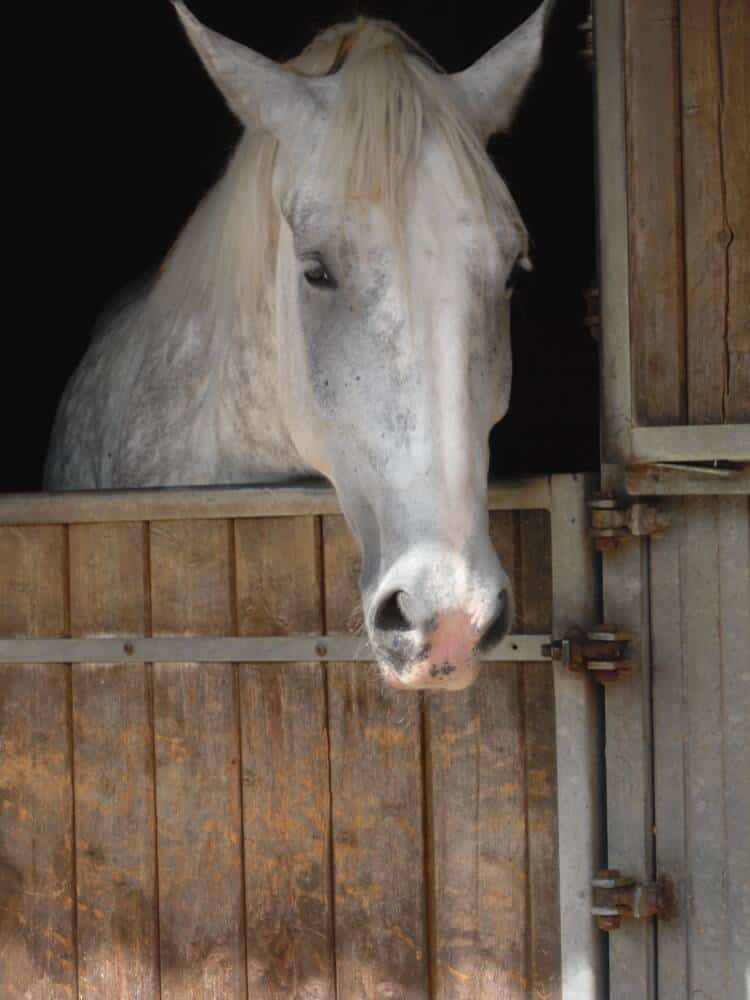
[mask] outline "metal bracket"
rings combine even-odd
[[[602,552],[610,551],[624,539],[634,536],[644,536],[659,537],[665,533],[670,523],[669,516],[654,505],[641,503],[621,504],[613,493],[598,492],[588,504],[591,511],[591,530],[597,549]]]
[[[590,12],[585,20],[578,25],[578,30],[583,34],[583,45],[579,52],[580,56],[586,60],[589,66],[593,65],[595,55],[593,31],[593,18]]]
[[[628,658],[630,637],[620,631],[617,626],[607,625],[600,625],[587,632],[579,628],[571,628],[561,639],[555,640],[542,647],[542,653],[572,670],[578,672],[588,674],[601,683],[608,683],[617,680],[630,670],[630,662]]]
[[[645,919],[652,917],[667,919],[674,916],[676,912],[676,904],[673,885],[668,876],[662,876],[655,882],[643,883],[631,876],[622,876],[618,869],[602,869],[592,881],[593,897],[592,914],[601,930],[609,932],[618,929],[623,918],[634,919]]]

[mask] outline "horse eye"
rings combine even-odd
[[[508,277],[506,283],[506,295],[511,296],[521,278],[532,269],[532,264],[528,257],[522,253],[516,259]]]
[[[304,277],[308,284],[314,287],[335,288],[336,284],[334,280],[326,268],[322,261],[315,261],[310,268],[304,272]]]

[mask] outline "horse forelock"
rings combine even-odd
[[[432,59],[398,27],[386,21],[361,18],[323,30],[299,55],[285,65],[292,71],[307,76],[337,76],[340,82],[337,99],[323,134],[319,165],[320,182],[335,203],[377,203],[384,211],[398,252],[403,243],[403,230],[427,141],[438,146],[454,195],[484,218],[501,206],[509,223],[526,241],[525,229],[504,181],[496,171],[479,136],[451,95],[449,80]],[[283,193],[274,185],[280,143],[266,132],[246,131],[222,179],[200,205],[173,248],[161,279],[162,296],[179,298],[184,292],[186,277],[193,292],[213,301],[214,309],[249,311],[253,315],[270,306]],[[406,271],[404,257],[397,263]]]

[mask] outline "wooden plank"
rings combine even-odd
[[[44,1000],[77,996],[73,806],[71,740],[70,670],[53,665],[0,666],[0,917],[0,996]],[[0,528],[0,636],[65,636],[68,626],[66,600],[67,542],[65,529],[56,527]]]
[[[739,462],[750,462],[750,425],[731,425],[678,426],[670,427],[639,427],[632,430],[632,458],[634,463],[669,461],[683,462],[725,460]]]
[[[318,480],[308,480],[297,486],[194,487],[133,490],[129,491],[97,491],[19,494],[4,494],[0,499],[0,524],[63,524],[129,521],[151,521],[193,519],[217,519],[279,516],[292,517],[332,514],[340,514],[340,506],[331,485]],[[490,509],[547,509],[549,505],[549,480],[544,475],[497,480],[489,485],[488,504]]]
[[[667,496],[741,494],[747,495],[750,491],[750,467],[728,470],[730,469],[692,468],[685,466],[654,465],[656,466],[633,466],[627,469],[625,479],[627,492],[633,496],[662,495]]]
[[[684,232],[685,250],[688,422],[692,424],[724,423],[726,404],[725,394],[728,377],[727,328],[728,258],[727,245],[731,238],[725,203],[724,153],[722,137],[722,59],[720,29],[721,3],[716,0],[680,0],[680,57],[682,100],[682,135],[684,178]]]
[[[602,784],[602,726],[600,696],[596,685],[581,683],[581,678],[557,663],[554,670],[557,758],[558,834],[560,869],[560,913],[562,997],[566,1000],[605,997],[605,938],[591,919],[591,873],[604,864]],[[597,613],[593,547],[588,533],[587,497],[594,486],[586,477],[562,475],[551,478],[552,499],[551,522],[553,616],[554,635],[561,635],[571,627],[594,622]]]
[[[316,997],[322,1000],[335,997],[330,878],[330,804],[326,692],[322,665],[299,663],[270,668],[249,664],[240,665],[244,852],[248,992],[254,998]],[[237,601],[239,629],[244,635],[259,631],[282,635],[322,630],[319,525],[314,518],[286,519],[275,518],[236,522]]]
[[[235,666],[181,663],[154,665],[154,711],[159,884],[159,913],[162,997],[166,1000],[181,998],[245,998],[246,977],[241,815],[239,709]],[[231,524],[223,521],[198,520],[156,523],[150,527],[152,627],[154,635],[232,633],[234,626],[233,568]]]
[[[723,728],[722,708],[723,692],[722,663],[719,628],[720,618],[720,583],[716,501],[709,498],[690,498],[683,501],[684,526],[681,536],[680,580],[682,637],[686,700],[685,705],[686,777],[685,818],[686,862],[689,875],[688,946],[688,980],[690,993],[700,996],[730,996],[726,975],[725,949],[728,933],[725,878],[726,823],[724,807]]]
[[[343,516],[325,516],[322,521],[323,555],[324,565],[331,568],[326,574],[326,631],[331,634],[365,635],[365,630],[359,588],[359,580],[361,569],[361,556],[359,547]]]
[[[660,922],[658,944],[658,966],[657,971],[659,994],[669,1000],[688,996],[688,938],[687,929],[689,873],[685,849],[685,790],[687,782],[684,708],[688,696],[683,658],[681,568],[682,535],[683,531],[682,502],[676,499],[665,506],[671,521],[670,530],[661,537],[652,541],[650,548],[650,594],[652,630],[655,833],[656,872],[668,874],[674,884],[678,911],[677,919]]]
[[[745,778],[750,772],[750,673],[746,667],[750,643],[750,501],[747,497],[718,500],[721,653],[723,666],[723,703],[722,707],[724,806],[726,829],[726,874],[725,879],[728,937],[726,942],[727,962],[727,996],[742,996],[750,966],[750,840],[747,835],[750,815],[750,782]]]
[[[332,811],[336,975],[338,996],[369,1000],[389,996],[430,996],[427,943],[420,694],[394,691],[383,684],[375,668],[349,663],[328,665],[328,702]],[[344,530],[330,531],[339,524],[324,526],[325,617],[329,630],[346,630],[351,620],[351,593],[342,588],[339,581],[352,575],[352,541]]]
[[[748,106],[750,89],[750,11],[745,0],[722,0],[718,10],[722,92],[721,115],[722,149],[727,241],[727,322],[728,382],[726,393],[725,419],[730,423],[750,422],[750,214],[747,209],[750,202],[750,115]]]
[[[518,666],[498,671],[484,669],[473,687],[448,697],[427,692],[425,699],[432,853],[433,994],[442,1000],[526,995],[529,980],[525,733],[522,677]],[[491,537],[502,562],[518,591],[517,556],[518,515],[504,512],[491,515]]]
[[[553,673],[550,664],[528,663],[522,666],[526,750],[530,957],[529,988],[531,996],[543,996],[552,1000],[561,996],[560,916],[555,713]],[[521,569],[519,596],[521,620],[524,631],[548,631],[552,624],[552,587],[550,521],[548,512],[524,512],[520,516]]]
[[[151,724],[151,678],[144,663],[123,665],[94,663],[77,666],[73,675],[74,761],[76,780],[76,850],[79,989],[87,998],[150,997],[159,994],[159,974],[153,735]],[[77,525],[70,527],[70,574],[71,632],[73,636],[143,633],[149,631],[146,526],[122,522],[114,525]]]
[[[638,423],[666,425],[685,423],[685,368],[681,178],[680,147],[677,0],[654,0],[648,3],[625,4],[625,46],[626,68],[630,266],[631,344],[635,416]]]
[[[630,432],[633,421],[630,321],[630,287],[628,233],[628,200],[624,60],[624,16],[622,0],[593,0],[596,57],[594,61],[595,81],[598,209],[599,225],[599,281],[603,336],[600,345],[601,377],[601,457],[603,462],[621,464],[629,460]]]

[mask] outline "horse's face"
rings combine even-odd
[[[377,199],[343,200],[332,191],[324,168],[325,114],[335,77],[319,81],[293,79],[295,123],[284,144],[281,225],[276,274],[276,307],[281,359],[280,387],[288,432],[304,461],[331,479],[363,552],[362,595],[366,626],[386,680],[395,687],[458,690],[476,679],[476,647],[499,640],[511,626],[513,603],[510,582],[491,545],[488,530],[486,486],[489,430],[507,411],[511,380],[508,296],[514,269],[525,260],[524,232],[508,195],[483,205],[460,180],[455,163],[437,137],[426,134],[396,226]],[[509,111],[491,81],[493,52],[452,81],[456,104],[486,132],[495,130],[496,120],[485,121],[487,102],[507,118]],[[539,55],[542,16],[517,31],[525,76],[520,83],[519,57],[499,46],[501,69],[510,80],[515,104]],[[237,107],[239,73],[218,65],[216,36],[211,36],[207,64]],[[277,130],[292,102],[287,94],[285,112],[280,97],[270,114]],[[301,116],[299,88],[321,83]],[[258,57],[250,53],[253,63],[244,76],[258,74]],[[272,80],[277,89],[289,83],[286,75]]]
[[[344,210],[324,198],[314,177],[305,176],[285,200],[278,275],[283,389],[289,431],[302,457],[332,480],[363,552],[362,596],[367,628],[387,680],[398,686],[454,689],[466,686],[477,675],[472,653],[480,639],[499,639],[508,629],[512,615],[511,585],[493,550],[488,534],[486,500],[489,429],[507,410],[511,380],[508,296],[509,280],[524,250],[523,235],[511,207],[495,206],[486,216],[464,200],[439,147],[427,145],[398,245],[381,208],[363,203]]]

